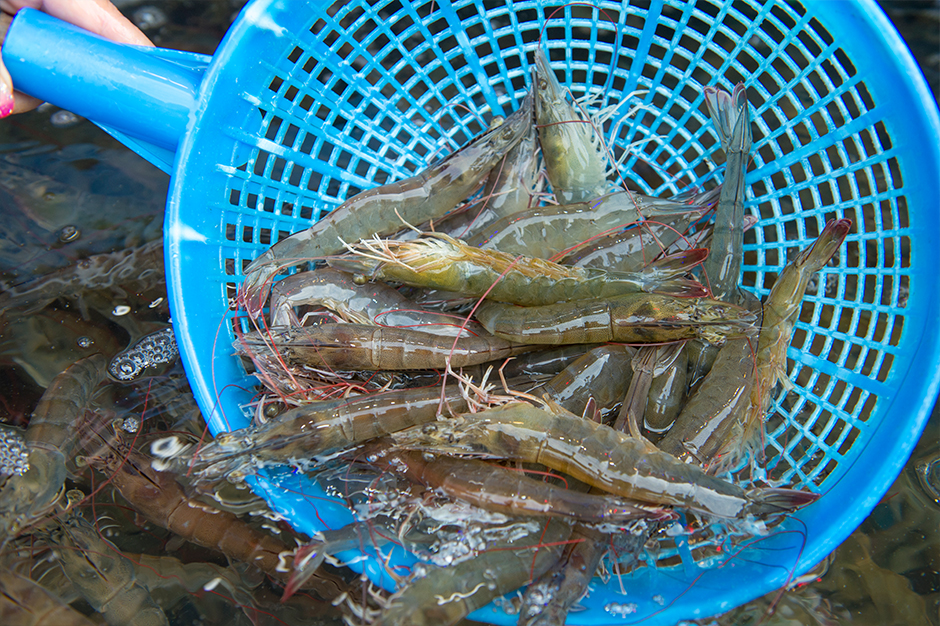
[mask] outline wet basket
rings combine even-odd
[[[760,219],[745,241],[744,285],[764,297],[790,253],[812,241],[828,218],[850,217],[854,230],[806,297],[788,356],[792,389],[776,397],[766,439],[769,476],[825,495],[768,536],[721,552],[680,534],[631,573],[595,584],[569,624],[663,624],[722,612],[787,583],[831,552],[865,517],[891,485],[920,435],[938,386],[938,142],[937,109],[909,53],[874,2],[671,0],[560,5],[526,1],[337,2],[256,0],[243,11],[212,59],[168,51],[133,51],[163,67],[114,90],[115,61],[102,71],[105,97],[62,101],[62,90],[37,79],[27,90],[95,120],[174,176],[166,221],[167,264],[173,320],[188,376],[213,433],[245,426],[256,383],[231,353],[235,326],[247,324],[229,309],[247,264],[273,243],[303,228],[360,190],[407,176],[479,133],[492,116],[513,111],[526,89],[540,32],[555,72],[576,96],[600,92],[596,106],[612,105],[636,90],[648,109],[609,121],[604,128],[617,154],[642,139],[625,158],[622,174],[647,195],[668,195],[721,174],[721,152],[703,102],[702,87],[746,83],[753,112],[753,160],[747,178],[747,210]],[[348,508],[302,476],[287,468],[266,471],[254,479],[253,488],[304,533],[339,527],[354,519]],[[12,45],[18,31],[44,20],[36,14],[17,17],[3,53],[18,86],[25,86],[36,70]],[[472,614],[472,618],[501,625],[516,621],[493,604]],[[358,563],[379,585],[393,586],[374,556]],[[130,49],[94,40],[95,51],[113,48],[121,59]],[[173,76],[153,87],[142,86],[164,70]],[[412,564],[410,555],[394,553],[391,565]],[[143,102],[122,113],[113,102]]]

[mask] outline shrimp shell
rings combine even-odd
[[[531,307],[521,307],[486,301],[476,311],[477,320],[492,334],[513,342],[554,345],[569,343],[599,343],[613,341],[636,343],[659,343],[699,337],[719,344],[727,337],[752,333],[756,315],[732,304],[704,298],[680,298],[644,293]]]
[[[258,354],[275,359],[281,358],[290,365],[305,365],[336,370],[406,370],[455,368],[493,361],[531,350],[531,346],[516,344],[494,336],[462,337],[439,336],[413,329],[352,324],[322,324],[308,327],[288,328],[278,327],[265,332],[254,332],[241,336],[234,344],[236,351],[247,356]]]
[[[427,424],[393,436],[394,440],[403,447],[418,447],[440,453],[479,453],[543,464],[613,494],[650,503],[680,506],[720,517],[732,518],[752,514],[758,515],[785,511],[813,501],[819,496],[811,493],[777,489],[746,491],[739,486],[707,474],[696,466],[684,463],[642,441],[591,421],[582,419],[556,406],[554,413],[523,403],[513,403],[445,421]]]

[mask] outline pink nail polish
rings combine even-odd
[[[10,87],[6,82],[0,82],[0,118],[4,118],[8,116],[13,112],[14,106],[14,97]]]

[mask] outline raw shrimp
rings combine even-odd
[[[514,342],[555,345],[567,343],[589,343],[615,341],[638,343],[660,343],[698,337],[720,344],[725,338],[752,333],[756,316],[750,312],[730,304],[703,298],[675,298],[661,295],[641,293],[601,299],[594,299],[530,307],[522,307],[486,301],[481,304],[476,312],[477,319],[491,334]]]
[[[126,291],[139,292],[165,288],[163,241],[159,239],[139,247],[106,254],[94,255],[29,282],[6,289],[0,295],[0,313],[15,309],[23,315],[38,311],[60,297],[78,298],[84,318],[88,317],[82,295],[90,291],[112,289],[124,296]]]
[[[304,365],[335,370],[400,370],[456,368],[501,359],[530,350],[531,346],[517,344],[489,335],[477,337],[464,337],[438,336],[414,329],[352,324],[321,324],[313,326],[290,328],[277,327],[266,331],[249,333],[238,338],[234,344],[236,351],[247,356],[262,355],[274,362],[281,358],[289,365]]]
[[[402,474],[410,480],[444,492],[454,498],[465,501],[484,509],[513,516],[543,516],[558,517],[585,522],[603,522],[618,523],[637,518],[661,518],[670,516],[670,512],[662,508],[645,507],[635,502],[607,495],[594,495],[565,488],[528,477],[524,473],[479,460],[450,457],[412,450],[395,450],[387,440],[378,440],[365,446],[362,453],[364,459],[380,468]]]
[[[246,270],[245,280],[239,291],[239,299],[251,317],[257,317],[267,298],[273,277],[282,269],[337,254],[344,250],[344,242],[352,242],[378,234],[390,234],[399,230],[406,224],[415,224],[439,217],[451,210],[477,187],[488,172],[524,135],[532,125],[532,96],[526,96],[518,110],[506,118],[504,123],[482,134],[463,147],[433,164],[415,176],[364,191],[346,201],[308,229],[295,234],[276,244],[255,260]]]
[[[605,195],[612,187],[607,179],[608,161],[605,143],[590,121],[583,118],[572,104],[567,101],[567,92],[558,81],[541,46],[535,50],[536,67],[533,71],[533,84],[535,88],[535,114],[543,160],[553,191],[560,205],[586,201]]]
[[[186,495],[171,473],[156,470],[151,465],[151,460],[135,450],[125,455],[114,454],[88,459],[90,465],[108,474],[110,482],[133,507],[138,513],[151,522],[174,533],[191,542],[220,552],[233,559],[253,565],[276,579],[286,580],[288,572],[278,569],[282,556],[293,549],[277,539],[252,527],[233,514],[207,505]],[[309,586],[324,598],[332,598],[342,591],[344,585],[338,578],[314,577]]]
[[[77,362],[56,377],[43,395],[32,416],[24,437],[29,450],[28,466],[27,472],[9,477],[0,494],[0,546],[37,520],[53,506],[66,480],[66,466],[78,444],[77,422],[91,398],[95,387],[106,378],[106,359],[101,355],[93,355]]]
[[[619,230],[647,218],[668,223],[676,222],[676,230],[685,230],[692,221],[701,217],[708,207],[647,196],[629,191],[622,191],[578,203],[537,207],[506,216],[467,240],[468,245],[501,251],[513,255],[524,254],[532,257],[548,259],[615,229]],[[654,254],[662,250],[657,245]]]
[[[708,467],[727,442],[734,424],[740,421],[750,402],[750,393],[755,380],[754,343],[746,338],[728,340],[720,349],[710,370],[682,408],[670,430],[657,444],[660,449],[685,461]]]
[[[272,289],[270,309],[270,326],[300,326],[301,321],[294,312],[294,307],[306,305],[321,305],[335,312],[346,321],[362,324],[413,328],[445,336],[462,336],[488,334],[478,324],[450,315],[423,310],[396,290],[382,283],[363,284],[355,282],[352,275],[332,268],[320,268],[314,271],[296,273],[277,282]]]
[[[499,250],[480,250],[445,235],[431,234],[419,239],[407,241],[365,241],[352,248],[356,255],[332,260],[331,265],[363,273],[365,278],[400,282],[408,285],[452,292],[472,297],[486,296],[488,300],[531,306],[641,292],[651,292],[688,297],[704,296],[707,292],[701,284],[681,276],[703,259],[693,254],[652,266],[639,273],[610,272],[596,268],[575,268],[532,257],[522,256],[514,257]]]
[[[413,578],[403,589],[392,595],[373,626],[447,626],[456,624],[468,614],[499,596],[518,588],[539,576],[558,560],[563,548],[563,544],[570,534],[570,526],[561,521],[553,519],[548,521],[544,528],[530,534],[525,539],[508,542],[494,542],[473,558],[449,567],[437,567],[419,563],[413,569]]]
[[[3,566],[0,570],[0,622],[6,626],[95,626],[95,623],[71,607],[41,585]]]
[[[743,232],[745,176],[752,139],[749,110],[745,86],[739,82],[731,95],[714,87],[705,87],[705,100],[726,156],[726,170],[716,211],[709,256],[706,260],[703,268],[715,298],[738,304],[743,304],[738,285],[743,257]]]
[[[685,399],[688,365],[687,346],[683,346],[676,358],[661,374],[653,379],[649,390],[647,404],[643,419],[643,428],[648,437],[659,437],[672,426],[685,403]],[[742,341],[736,339],[726,341],[726,345],[732,341]]]
[[[660,346],[644,346],[639,348],[631,362],[633,375],[619,414],[613,425],[614,429],[623,432],[628,432],[633,438],[642,438],[639,422],[645,413],[649,394],[653,379],[664,373],[675,361],[684,346],[684,341]]]
[[[853,225],[849,219],[830,220],[814,243],[802,251],[784,267],[773,286],[763,306],[763,316],[756,354],[756,365],[755,382],[750,391],[749,407],[742,421],[736,423],[727,446],[728,453],[720,465],[725,468],[734,467],[748,450],[756,454],[762,441],[764,419],[771,400],[771,394],[777,383],[789,384],[786,369],[786,352],[790,342],[793,328],[798,317],[802,301],[809,279],[826,265],[841,245]]]
[[[716,516],[730,518],[784,512],[817,500],[817,494],[783,489],[753,489],[747,492],[739,486],[706,474],[698,467],[686,464],[642,441],[592,421],[582,419],[556,406],[552,412],[524,403],[513,403],[445,421],[427,424],[391,436],[399,445],[442,453],[484,454],[543,464],[613,494],[650,503],[684,507]]]
[[[619,344],[613,344],[595,347],[576,360],[539,389],[540,393],[576,415],[583,415],[588,404],[592,399],[597,410],[602,414],[611,409],[621,402],[632,378],[630,366],[635,351],[631,347]]]
[[[81,596],[113,626],[139,626],[168,625],[167,617],[153,600],[147,589],[137,582],[133,564],[121,554],[113,544],[101,538],[96,529],[86,520],[79,516],[70,516],[58,529],[51,532],[47,541],[56,547],[55,552],[64,572]]]
[[[377,393],[331,402],[311,403],[287,411],[265,424],[221,434],[213,441],[201,448],[192,460],[192,470],[203,478],[217,477],[234,470],[242,469],[248,456],[261,461],[306,461],[317,455],[329,454],[393,432],[435,420],[442,410],[461,412],[467,410],[467,402],[459,388],[452,385],[443,388],[423,388]],[[175,460],[184,464],[190,460],[184,456]]]

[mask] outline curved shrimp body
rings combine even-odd
[[[344,252],[344,242],[352,242],[378,234],[391,234],[401,229],[405,223],[418,224],[443,215],[452,209],[476,188],[491,169],[524,135],[532,125],[532,97],[527,95],[518,110],[506,118],[504,123],[483,133],[462,148],[438,161],[413,177],[364,191],[351,198],[309,228],[279,242],[260,256],[247,268],[245,280],[240,290],[240,299],[251,316],[256,317],[265,303],[272,279],[282,269]]]
[[[410,389],[372,394],[331,402],[311,403],[284,412],[275,419],[260,426],[246,428],[219,435],[216,439],[200,449],[193,460],[192,467],[198,475],[206,477],[217,476],[228,470],[241,467],[248,455],[262,461],[279,461],[306,460],[313,456],[327,454],[357,445],[365,441],[435,420],[443,409],[455,412],[467,411],[467,402],[455,386],[447,386],[442,393],[438,387]]]
[[[448,626],[456,624],[473,611],[485,605],[495,598],[523,586],[543,573],[557,561],[571,529],[567,523],[552,519],[546,525],[544,530],[540,529],[523,539],[510,542],[495,542],[473,558],[449,567],[422,566],[424,575],[413,579],[400,591],[391,596],[387,605],[372,626]]]
[[[705,298],[675,298],[661,295],[644,293],[531,307],[522,307],[492,302],[483,302],[476,311],[477,320],[492,334],[514,342],[556,345],[566,343],[600,343],[612,341],[636,343],[659,343],[699,337],[717,344],[729,337],[751,333],[756,317],[753,313],[733,305]]]
[[[71,458],[77,444],[77,421],[92,398],[92,394],[99,383],[107,379],[107,360],[103,355],[95,354],[78,361],[56,377],[44,393],[31,417],[25,436],[26,441],[32,445],[56,448],[67,458]]]
[[[853,225],[848,219],[830,220],[814,243],[802,251],[782,270],[764,303],[763,315],[756,356],[756,380],[750,391],[750,403],[740,429],[732,435],[730,446],[731,452],[726,463],[735,463],[746,449],[756,449],[760,444],[761,427],[771,399],[771,393],[778,381],[787,382],[786,365],[786,351],[790,343],[793,327],[798,316],[808,282],[812,276],[826,265],[841,245]]]
[[[644,346],[639,348],[630,364],[634,373],[618,416],[613,425],[613,429],[624,432],[629,432],[634,438],[642,438],[639,424],[645,414],[649,393],[654,379],[662,374],[674,363],[684,346],[684,341],[660,346]]]
[[[171,473],[153,469],[151,459],[136,451],[131,451],[126,457],[115,455],[104,458],[89,459],[90,464],[100,470],[108,472],[111,483],[141,516],[195,544],[218,551],[233,559],[253,565],[276,579],[287,580],[287,572],[279,570],[281,555],[292,550],[279,540],[252,527],[230,512],[210,507],[186,495]],[[309,586],[324,597],[334,597],[342,588],[334,579],[314,578]]]
[[[412,450],[388,450],[388,443],[380,441],[365,447],[364,458],[374,465],[403,474],[410,480],[444,492],[451,496],[487,510],[514,516],[560,517],[585,522],[606,522],[617,523],[632,519],[670,516],[665,509],[645,508],[637,503],[608,495],[592,494],[571,490],[528,477],[525,473],[478,460],[434,455]]]
[[[76,589],[89,604],[103,615],[108,624],[115,626],[142,626],[169,625],[166,616],[153,600],[146,588],[137,583],[133,564],[112,544],[101,538],[95,528],[87,521],[80,517],[73,516],[66,520],[59,529],[51,533],[49,542],[58,547],[56,553],[64,572]]]
[[[705,87],[705,100],[726,155],[726,171],[715,215],[715,220],[710,247],[711,253],[705,261],[704,269],[715,297],[739,304],[741,299],[737,293],[743,255],[743,239],[745,175],[752,139],[749,110],[744,84],[738,84],[731,95],[714,87]]]
[[[321,324],[314,326],[290,328],[277,327],[264,332],[253,332],[240,337],[234,344],[236,351],[247,356],[259,355],[274,360],[282,359],[289,365],[304,365],[340,370],[403,370],[456,368],[500,359],[530,350],[531,346],[522,345],[488,335],[477,337],[459,337],[438,336],[418,330],[355,324]]]
[[[572,104],[567,101],[567,92],[558,81],[543,50],[540,46],[535,53],[536,66],[533,72],[533,83],[535,87],[535,114],[543,160],[553,191],[560,204],[586,201],[603,195],[609,191],[611,186],[607,180],[607,157],[603,138],[598,135],[590,121],[583,118]]]
[[[78,361],[56,377],[44,393],[32,416],[24,437],[29,449],[28,468],[24,474],[11,476],[6,482],[0,495],[0,546],[16,535],[25,527],[34,522],[53,506],[66,480],[66,464],[71,458],[78,443],[77,421],[91,399],[94,389],[106,376],[107,360],[101,355],[93,355]]]
[[[452,453],[479,453],[543,464],[613,494],[649,503],[680,506],[720,517],[732,518],[752,513],[756,515],[782,511],[816,500],[815,494],[785,490],[753,490],[747,493],[739,486],[709,475],[699,468],[682,462],[642,441],[597,423],[579,418],[558,407],[554,413],[524,403],[514,403],[446,421],[430,424],[393,436],[399,445]]]
[[[468,245],[489,249],[494,248],[512,255],[523,254],[538,258],[549,258],[614,229],[624,228],[647,217],[660,221],[670,222],[685,219],[698,219],[707,207],[647,196],[629,191],[620,191],[585,201],[569,204],[535,207],[504,217],[467,240]]]
[[[447,336],[466,336],[485,332],[478,324],[450,315],[423,310],[395,289],[382,283],[375,282],[363,284],[355,281],[352,275],[336,269],[325,267],[313,271],[296,273],[277,282],[272,289],[270,308],[270,326],[301,326],[301,321],[294,312],[294,307],[316,305],[325,307],[335,312],[346,321],[361,324],[412,328]]]
[[[539,389],[539,393],[543,394],[567,410],[577,415],[583,414],[591,399],[601,414],[613,408],[622,401],[632,377],[630,366],[634,352],[633,348],[620,344],[612,344],[593,348],[573,362]]]
[[[62,600],[39,584],[6,568],[1,568],[0,573],[0,622],[6,626],[96,626],[94,622],[66,604]]]
[[[481,250],[444,235],[435,235],[409,241],[362,242],[357,249],[357,257],[336,259],[331,264],[349,268],[359,267],[369,278],[400,282],[411,286],[437,289],[490,300],[530,306],[632,293],[665,291],[691,297],[704,295],[706,291],[699,283],[675,276],[688,268],[666,272],[652,271],[635,273],[613,272],[595,268],[576,268],[533,257],[514,256],[498,250]]]
[[[688,359],[686,346],[683,346],[673,362],[662,372],[652,380],[648,395],[648,401],[643,420],[643,428],[651,436],[656,437],[660,436],[672,426],[684,404],[687,385]],[[726,342],[726,346],[731,341],[743,341],[739,339]]]

